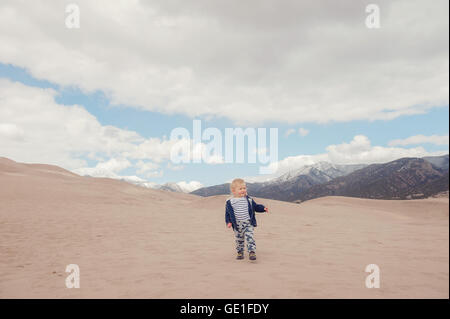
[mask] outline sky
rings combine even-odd
[[[161,184],[174,181],[188,190],[227,182],[239,176],[248,180],[265,180],[305,165],[322,161],[338,164],[381,163],[404,157],[422,157],[449,154],[449,30],[448,1],[2,1],[0,4],[0,156],[27,163],[54,164],[83,175],[119,178]],[[265,130],[267,145],[245,143],[245,160],[228,162],[224,158],[226,129]],[[212,140],[194,138],[194,120],[201,123],[201,134],[209,127],[222,139],[222,154],[205,152],[204,157],[196,158],[194,148],[202,152],[210,146]],[[262,155],[275,155],[269,145],[270,128],[278,130],[274,144],[277,156],[270,157],[270,174],[261,174]],[[176,145],[192,146],[191,153],[185,163],[177,163],[171,155]],[[178,128],[189,134],[176,140],[171,135]],[[377,12],[366,9],[369,3],[376,3]],[[257,156],[257,163],[248,162],[252,152]]]

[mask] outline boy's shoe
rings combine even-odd
[[[239,259],[244,259],[244,253],[242,252],[238,252],[236,259],[241,260]]]
[[[256,253],[252,251],[250,252],[249,253],[249,259],[252,260],[256,260]]]

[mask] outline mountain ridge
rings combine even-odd
[[[291,171],[271,180],[259,183],[247,183],[248,193],[257,197],[287,201],[303,201],[323,196],[335,195],[340,196],[341,191],[349,197],[376,198],[400,198],[404,199],[411,198],[432,196],[439,192],[448,190],[448,168],[449,154],[441,156],[430,156],[422,158],[407,157],[384,163],[374,164],[357,164],[343,165],[321,162],[311,165],[306,165],[296,170]],[[370,187],[371,181],[366,179],[363,184],[358,184],[360,189],[370,188],[362,192],[338,189],[344,187],[337,185],[331,186],[334,180],[340,178],[337,182],[346,184],[344,177],[368,168],[369,171],[375,167],[381,168],[377,172],[378,176],[372,173],[371,177],[376,180],[384,176],[386,187],[390,187],[392,193],[390,196],[388,191],[380,191],[385,186],[379,185],[377,190]],[[414,168],[403,167],[406,175],[402,177],[402,173],[397,174],[396,183],[402,183],[402,179],[406,178],[418,185],[407,187],[402,192],[395,186],[395,182],[386,180],[388,173],[382,171],[389,168],[388,166],[397,161],[404,161],[403,165],[411,165],[418,159],[423,166],[420,170],[419,162]],[[228,183],[198,189],[190,193],[202,196],[210,196],[230,193]],[[414,174],[424,174],[429,177],[422,179],[413,179]],[[363,178],[365,171],[352,176],[352,178]],[[320,185],[324,185],[334,190],[323,190]]]

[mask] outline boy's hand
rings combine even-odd
[[[264,211],[268,213],[269,211],[270,210],[266,207],[265,206]]]
[[[229,228],[231,228],[232,224],[233,223],[228,223],[227,226]]]

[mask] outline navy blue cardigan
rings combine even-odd
[[[256,219],[255,216],[255,212],[259,212],[261,213],[265,212],[265,207],[266,206],[257,204],[254,200],[247,195],[246,197],[248,202],[249,214],[252,226],[256,227],[257,225]],[[226,202],[225,219],[226,224],[231,223],[232,223],[233,230],[236,229],[236,221],[234,211],[232,207],[230,199],[229,198]]]

